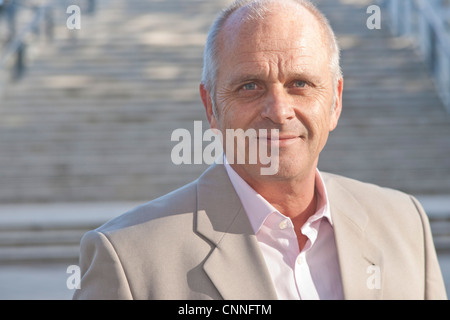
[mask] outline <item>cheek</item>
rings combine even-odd
[[[322,111],[321,113],[316,115],[315,118],[314,124],[315,130],[315,134],[322,140],[327,138],[330,130],[329,131],[330,121],[330,117],[329,113]]]
[[[316,99],[311,99],[308,101],[301,101],[303,102],[298,104],[301,106],[296,109],[297,118],[303,123],[310,135],[315,135],[320,134],[323,130],[329,131],[330,117],[331,115],[329,109],[324,107],[325,103]]]
[[[257,107],[247,104],[240,103],[240,102],[233,99],[225,99],[219,100],[218,98],[217,102],[218,110],[218,121],[222,130],[227,129],[231,129],[240,128],[244,129],[249,128],[254,120],[258,115],[257,111]]]
[[[324,147],[328,139],[329,134],[330,130],[329,131],[330,125],[330,114],[327,112],[322,112],[321,116],[317,117],[316,126],[316,136],[318,152],[320,152]]]

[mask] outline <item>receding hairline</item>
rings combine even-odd
[[[239,3],[248,3],[233,10],[227,15],[225,17],[216,36],[216,40],[215,45],[218,50],[223,43],[227,34],[227,27],[235,28],[239,28],[243,25],[240,23],[253,22],[259,22],[264,20],[269,15],[277,13],[276,9],[282,9],[289,10],[291,6],[297,7],[295,14],[309,14],[319,26],[321,38],[328,49],[329,56],[333,55],[333,43],[334,45],[333,33],[327,32],[328,21],[312,3],[295,0],[286,0],[282,1],[272,0],[249,0],[245,1],[239,1]],[[236,19],[238,20],[236,24]]]
[[[321,27],[324,32],[325,30],[325,26],[329,23],[325,16],[319,11],[313,3],[308,0],[241,0],[235,2],[235,5],[232,5],[224,11],[224,19],[220,29],[224,27],[230,19],[239,13],[242,13],[243,20],[249,21],[253,20],[255,21],[264,19],[266,15],[272,13],[272,9],[289,9],[292,7],[296,7],[299,14],[301,9],[309,13],[314,17]]]

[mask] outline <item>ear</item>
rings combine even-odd
[[[212,100],[209,91],[208,91],[203,83],[201,83],[200,86],[200,94],[203,104],[205,108],[206,114],[208,121],[210,124],[211,128],[216,129],[217,129],[217,121],[214,115],[213,108]]]
[[[330,125],[329,130],[332,131],[337,127],[338,121],[340,117],[342,109],[342,101],[343,91],[344,81],[342,77],[341,77],[338,82],[336,90],[336,100],[334,105],[333,108],[330,119]]]

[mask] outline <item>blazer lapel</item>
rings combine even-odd
[[[197,184],[197,214],[195,227],[197,232],[211,242],[213,246],[211,253],[205,260],[203,268],[224,299],[251,300],[262,299],[278,299],[275,290],[257,241],[245,211],[230,181],[223,165],[215,164],[200,177]]]
[[[369,237],[366,231],[366,227],[369,221],[369,218],[365,210],[353,196],[351,193],[344,188],[334,179],[325,179],[325,181],[329,198],[337,248],[340,266],[343,289],[345,299],[368,299],[373,300],[382,298],[383,278],[383,259],[381,251]]]

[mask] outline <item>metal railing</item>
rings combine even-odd
[[[53,33],[53,23],[52,6],[50,1],[44,4],[35,5],[22,1],[12,0],[4,1],[0,0],[2,5],[0,21],[4,19],[7,21],[6,39],[4,39],[3,49],[0,53],[0,96],[8,82],[12,80],[20,78],[23,74],[27,61],[27,49],[43,36],[48,39],[52,39]],[[18,29],[16,18],[19,11],[27,10],[31,12],[31,21],[27,22],[22,28]]]
[[[447,111],[450,112],[450,0],[384,0],[382,3],[389,13],[392,32],[396,36],[404,36],[411,37],[416,44],[425,63],[429,70],[434,81],[439,95]]]
[[[15,16],[16,11],[17,3],[16,1],[8,0],[0,0],[0,22],[5,19],[5,26],[0,28],[7,31],[2,35],[6,38],[0,40],[0,45],[2,41],[6,43],[13,39],[16,31]]]

